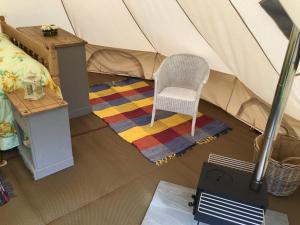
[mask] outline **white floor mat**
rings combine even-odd
[[[197,222],[193,220],[192,208],[188,206],[188,202],[192,201],[191,195],[195,194],[195,190],[190,188],[163,181],[160,181],[144,219],[141,225],[197,225]],[[285,214],[270,210],[267,210],[266,217],[266,225],[289,225],[288,219],[286,214]],[[201,225],[205,225],[202,222]]]

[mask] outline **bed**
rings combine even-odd
[[[50,75],[51,71],[58,71],[52,59],[51,52],[44,49],[45,48],[35,43],[27,36],[5,23],[5,18],[0,16],[0,24],[1,28],[0,37],[0,150],[7,150],[19,145],[18,140],[16,135],[16,131],[14,127],[14,119],[13,117],[10,103],[6,96],[6,93],[11,92],[22,87],[23,83],[22,81],[28,73],[33,73],[40,77],[43,85],[48,87],[55,91],[59,95],[61,96],[60,90]]]

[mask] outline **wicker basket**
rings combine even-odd
[[[286,135],[279,134],[276,141],[273,145],[273,151],[271,159],[268,167],[266,176],[267,180],[268,192],[276,196],[287,196],[292,194],[298,187],[300,183],[300,139]],[[261,148],[262,143],[263,135],[259,135],[255,140],[254,145],[254,160],[257,161],[259,151]]]

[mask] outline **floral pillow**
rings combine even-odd
[[[13,44],[4,33],[0,33],[0,92],[12,92],[18,88],[22,87],[22,81],[29,73],[33,73],[40,77],[44,86],[48,86],[59,94],[60,92],[58,88],[53,81],[47,69],[40,63],[28,55],[22,50]]]

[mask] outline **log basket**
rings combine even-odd
[[[275,196],[287,196],[292,194],[298,187],[300,183],[300,141],[297,135],[291,136],[288,131],[287,134],[278,134],[276,141],[273,144],[273,150],[269,165],[267,171],[266,175],[268,191],[271,194]],[[255,138],[254,145],[254,157],[255,163],[257,160],[259,151],[260,151],[263,139],[263,134],[262,134]]]

